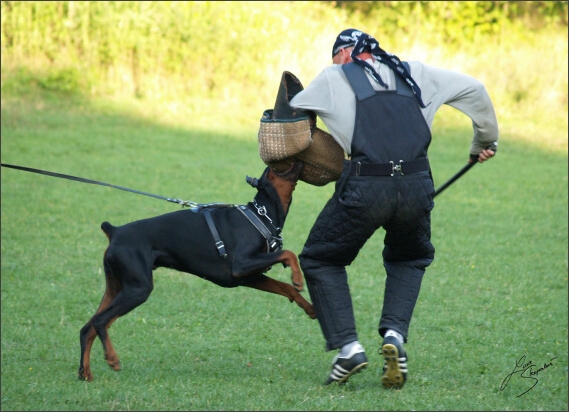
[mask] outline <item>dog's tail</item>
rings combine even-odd
[[[105,234],[106,234],[110,241],[113,232],[117,228],[108,222],[106,221],[101,224],[101,228]]]

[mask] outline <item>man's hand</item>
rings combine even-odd
[[[489,159],[495,155],[495,151],[488,149],[484,149],[479,154],[477,158],[478,159],[474,159],[474,156],[470,156],[469,163],[473,163],[475,161],[482,163]]]
[[[482,163],[483,162],[487,160],[488,160],[495,155],[495,151],[489,149],[485,149],[479,154],[478,158],[478,162]]]

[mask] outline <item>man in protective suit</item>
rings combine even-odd
[[[345,266],[351,264],[367,240],[382,226],[385,230],[383,262],[387,274],[383,306],[378,331],[383,340],[380,351],[384,358],[382,385],[387,388],[401,388],[407,379],[407,355],[403,347],[408,337],[409,326],[425,270],[433,262],[435,250],[430,240],[434,190],[427,153],[431,138],[431,125],[437,109],[444,104],[457,108],[472,119],[474,134],[470,154],[476,156],[479,163],[493,157],[497,149],[498,127],[493,105],[484,87],[478,80],[463,74],[430,66],[417,61],[406,63],[381,49],[374,38],[356,29],[346,29],[338,35],[332,51],[333,65],[323,70],[310,84],[290,100],[292,108],[315,112],[326,125],[335,140],[350,157],[343,161],[343,171],[336,183],[335,192],[320,214],[311,230],[300,257],[301,265],[326,343],[326,350],[340,350],[334,359],[326,384],[346,382],[351,375],[365,368],[368,362],[364,348],[358,341],[352,304]]]

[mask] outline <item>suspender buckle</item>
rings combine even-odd
[[[391,167],[392,167],[392,171],[391,176],[394,176],[395,172],[400,172],[402,176],[403,175],[404,175],[402,168],[402,166],[403,160],[399,160],[399,164],[397,165],[395,165],[393,161],[390,161]]]
[[[361,162],[357,162],[356,164],[356,168],[355,175],[358,176],[360,175],[361,171]]]

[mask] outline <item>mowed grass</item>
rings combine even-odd
[[[380,384],[382,358],[376,354],[380,341],[376,331],[381,309],[385,273],[381,264],[382,230],[374,235],[348,270],[360,340],[369,353],[370,367],[342,387],[322,387],[334,353],[324,351],[324,343],[318,324],[285,298],[246,288],[224,289],[196,277],[164,269],[155,270],[155,289],[148,302],[114,323],[110,333],[123,365],[122,372],[113,372],[105,363],[99,340],[94,343],[92,358],[94,383],[78,381],[79,330],[96,311],[104,290],[102,255],[108,241],[98,227],[106,219],[116,225],[180,209],[175,204],[118,190],[1,168],[2,410],[567,410],[567,153],[520,142],[505,129],[496,159],[475,167],[437,198],[433,217],[433,241],[438,252],[425,277],[406,348],[409,354],[410,379],[402,391],[385,391]],[[16,100],[3,98],[1,132],[2,162],[79,176],[167,196],[200,202],[247,203],[256,191],[245,183],[245,175],[259,176],[265,167],[258,155],[255,129],[223,127],[223,117],[210,131],[164,124],[157,107],[154,118],[117,105],[49,95]],[[453,114],[436,121],[430,155],[436,187],[441,185],[465,164],[471,137],[470,123]],[[300,182],[284,230],[285,247],[299,253],[318,212],[332,192],[334,186],[316,187]],[[552,364],[534,376],[538,384],[521,396],[536,381],[514,374],[507,385],[502,384],[523,356],[539,368],[545,363]],[[287,282],[290,270],[275,266],[268,275]]]

